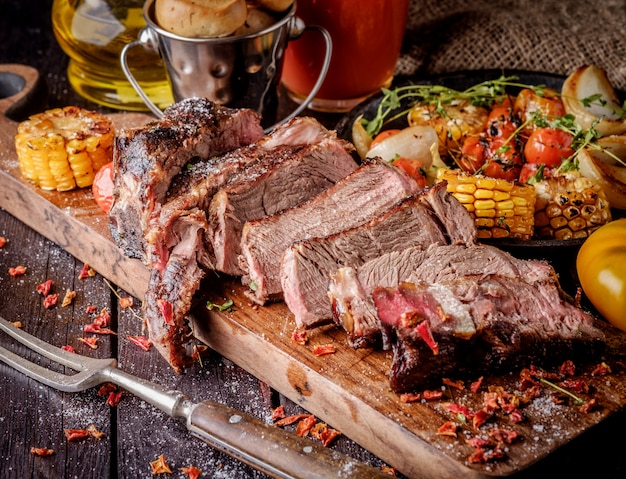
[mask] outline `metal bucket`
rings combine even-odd
[[[307,29],[315,30],[323,34],[326,44],[325,61],[317,81],[308,97],[287,117],[279,121],[284,122],[301,113],[314,98],[326,75],[332,52],[332,41],[327,31],[321,27],[305,25],[295,14],[296,3],[274,24],[261,31],[248,34],[217,38],[190,38],[178,36],[159,27],[154,20],[154,0],[147,0],[144,6],[143,13],[147,26],[140,32],[136,41],[130,43],[123,48],[120,57],[123,71],[131,84],[146,104],[155,115],[162,116],[162,112],[147,96],[132,74],[127,61],[128,50],[139,45],[146,49],[158,52],[163,59],[175,102],[194,97],[203,97],[225,106],[236,108],[252,108],[262,115],[264,127],[272,126],[276,121],[278,102],[278,93],[284,53],[289,40],[297,38]]]

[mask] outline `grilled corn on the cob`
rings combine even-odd
[[[600,226],[611,221],[611,213],[609,203],[604,192],[601,187],[584,176],[570,174],[566,176],[555,177],[546,179],[535,184],[537,195],[537,200],[535,208],[535,235],[540,238],[545,238],[561,240],[584,238]]]
[[[111,121],[102,114],[72,106],[50,110],[34,115],[19,124],[15,140],[16,149],[20,171],[25,178],[43,189],[50,190],[67,191],[79,187],[87,187],[92,184],[95,174],[102,166],[112,160],[114,129]]]
[[[459,170],[445,169],[438,169],[438,181],[447,181],[447,189],[469,212],[474,219],[478,232],[478,238],[509,238],[527,240],[532,239],[534,228],[534,216],[536,196],[535,188],[530,185],[524,185],[501,179],[492,178],[479,175],[468,175]]]

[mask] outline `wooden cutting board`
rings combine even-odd
[[[194,332],[199,339],[364,447],[409,477],[472,478],[508,475],[526,468],[626,406],[626,359],[619,351],[626,351],[626,341],[621,333],[609,329],[610,354],[607,360],[613,369],[611,376],[599,378],[585,377],[594,389],[593,395],[601,407],[585,415],[572,405],[555,405],[547,392],[523,408],[526,420],[514,426],[500,413],[488,426],[515,429],[522,438],[510,446],[505,459],[485,465],[470,465],[466,460],[473,450],[465,439],[478,434],[471,426],[463,427],[456,438],[437,434],[438,428],[445,422],[456,418],[446,410],[446,403],[455,402],[476,410],[482,408],[482,395],[446,387],[443,400],[405,403],[389,389],[387,374],[391,361],[391,353],[365,350],[354,350],[346,346],[345,335],[335,327],[327,326],[309,332],[307,345],[298,345],[290,339],[296,323],[283,302],[261,307],[251,305],[237,279],[211,278],[199,294],[200,298],[219,304],[230,298],[235,302],[230,312],[209,311],[202,306],[195,311]],[[148,270],[139,261],[128,259],[114,243],[109,233],[107,217],[98,208],[89,189],[61,193],[44,191],[23,180],[19,172],[13,141],[17,123],[5,116],[28,99],[29,91],[38,78],[36,70],[18,65],[0,65],[0,86],[8,74],[25,79],[24,89],[0,101],[0,206],[136,297],[142,299],[148,282]],[[483,390],[489,385],[502,386],[512,393],[515,389],[517,374],[485,377]],[[149,118],[142,114],[121,113],[111,115],[118,128],[141,124]],[[317,356],[312,353],[313,346],[327,344],[336,346],[336,354]],[[485,437],[486,426],[479,433]]]

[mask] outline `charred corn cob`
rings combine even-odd
[[[20,123],[15,138],[15,145],[21,174],[27,179],[43,189],[50,190],[67,191],[79,187],[86,187],[92,184],[96,172],[105,164],[112,160],[114,129],[111,121],[102,114],[72,106],[49,110],[32,116],[27,120]]]
[[[535,235],[540,238],[563,240],[584,238],[600,226],[611,221],[611,213],[609,203],[602,188],[584,176],[569,174],[565,176],[549,178],[535,184],[537,195],[537,200],[535,208]]]
[[[474,219],[478,232],[478,238],[509,238],[527,240],[533,237],[536,194],[534,186],[514,183],[506,180],[491,178],[479,175],[469,175],[458,170],[446,169],[439,169],[437,180],[447,182],[447,189],[469,212]]]

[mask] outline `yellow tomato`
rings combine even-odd
[[[585,294],[597,310],[611,323],[621,329],[626,331],[626,217],[611,222],[601,227],[590,235],[578,251],[576,266],[580,283]]]

